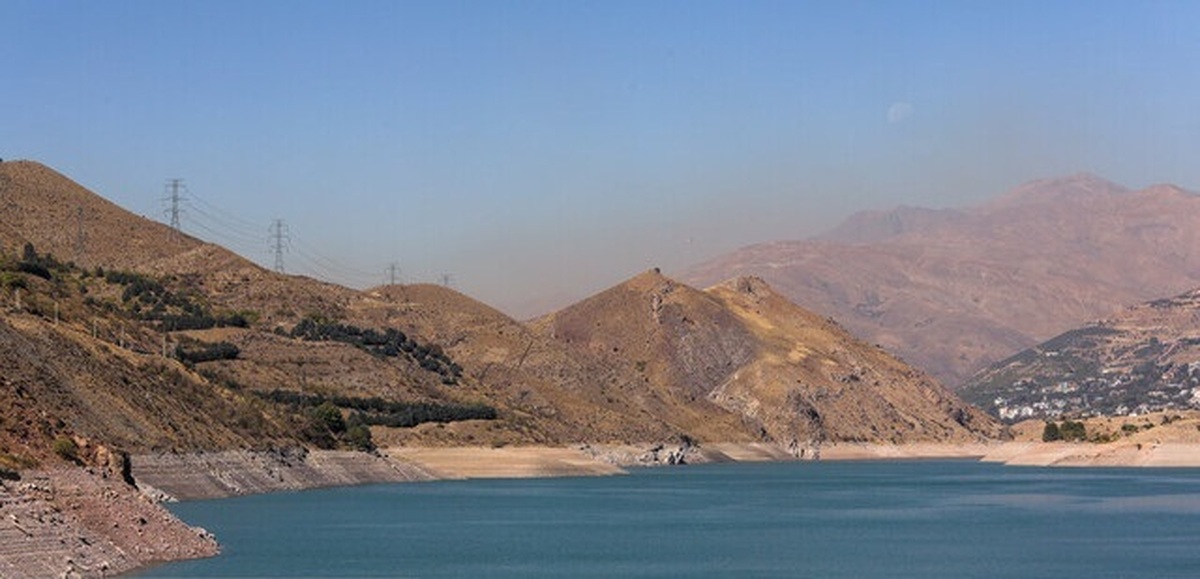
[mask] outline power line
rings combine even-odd
[[[276,218],[268,229],[271,236],[271,249],[274,253],[274,270],[280,273],[285,273],[283,254],[287,250],[290,240],[287,227],[282,219]]]
[[[293,234],[283,219],[275,218],[268,227],[268,248],[274,260],[274,270],[283,273],[287,269],[284,254],[289,252],[296,261],[291,268],[328,282],[367,287],[378,283],[381,268],[385,273],[385,278],[394,284],[401,281],[401,271],[395,262],[389,266],[370,266],[368,271],[355,266],[345,260],[330,257]],[[173,230],[181,231],[182,222],[186,217],[190,227],[206,233],[212,240],[228,247],[239,246],[248,249],[262,242],[260,226],[189,191],[183,179],[169,179],[165,185],[164,210]]]
[[[301,237],[294,237],[296,252],[321,265],[326,268],[339,272],[366,279],[378,279],[378,268],[373,267],[369,270],[364,270],[348,264],[344,261],[327,256],[308,243]]]
[[[206,212],[199,207],[193,207],[195,219],[191,219],[190,223],[220,238],[234,240],[244,244],[258,245],[262,239],[260,226],[255,228],[253,233],[239,228],[231,227],[223,220]]]
[[[208,201],[202,196],[198,195],[193,192],[189,191],[189,200],[197,203],[207,209],[209,212],[217,214],[215,218],[227,223],[232,227],[249,231],[257,231],[261,224],[249,221],[232,212],[227,211],[216,205]]]

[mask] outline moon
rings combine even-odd
[[[893,124],[899,123],[904,121],[913,115],[914,111],[914,107],[909,102],[895,102],[888,107],[886,115],[888,123]]]

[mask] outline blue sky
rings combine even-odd
[[[182,227],[269,266],[266,234],[272,218],[284,218],[293,237],[286,268],[361,287],[383,282],[385,266],[397,261],[405,281],[432,281],[449,272],[456,288],[517,315],[586,295],[655,265],[670,271],[752,242],[804,238],[827,229],[855,210],[908,204],[941,207],[971,204],[1032,179],[1088,171],[1133,187],[1166,181],[1200,190],[1200,3],[1190,2],[297,2],[81,2],[0,0],[0,157],[40,160],[135,212],[163,220],[164,180],[182,177],[190,190]]]

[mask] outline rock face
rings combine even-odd
[[[962,391],[963,396],[1007,421],[1064,416],[1141,415],[1158,411],[1200,409],[1200,289],[1173,297],[1147,302],[1067,332],[1019,353],[980,372],[970,380]]]
[[[187,526],[131,486],[95,471],[71,468],[26,472],[20,481],[2,481],[0,488],[0,577],[90,577],[114,575],[157,562],[213,556],[219,552],[214,537],[202,529]]]
[[[882,346],[954,388],[978,370],[1059,333],[1133,304],[1200,286],[1200,196],[1166,185],[1133,191],[1088,174],[1031,182],[993,201],[968,208],[940,210],[909,208],[858,214],[828,234],[810,240],[767,243],[747,247],[689,269],[679,276],[682,281],[701,287],[742,275],[760,276],[789,299],[841,323],[855,335]]]
[[[365,453],[345,451],[310,451],[300,448],[266,451],[227,451],[204,453],[166,453],[132,456],[133,472],[138,484],[150,495],[163,500],[189,500],[219,498],[240,495],[372,483],[421,481],[435,479],[433,475],[410,463]]]

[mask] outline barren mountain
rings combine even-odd
[[[940,387],[933,380],[874,347],[858,341],[836,325],[790,303],[757,278],[740,278],[701,292],[650,271],[534,323],[540,332],[586,356],[598,356],[609,366],[636,373],[641,379],[630,392],[637,404],[656,415],[667,416],[685,432],[707,438],[731,438],[737,431],[790,446],[798,452],[825,441],[884,441],[961,440],[999,435],[996,424]]]
[[[437,285],[389,286],[362,292],[263,269],[227,251],[126,212],[48,168],[33,162],[0,162],[0,277],[3,298],[4,382],[3,451],[9,463],[54,459],[51,442],[62,437],[133,452],[274,446],[365,447],[372,442],[438,444],[564,443],[569,441],[630,442],[677,439],[714,441],[820,439],[922,440],[992,432],[988,423],[974,423],[956,401],[916,378],[932,406],[907,405],[894,416],[880,410],[867,426],[844,424],[838,412],[820,420],[820,428],[794,427],[796,413],[765,408],[777,401],[756,398],[767,382],[800,379],[824,390],[783,395],[779,402],[805,408],[804,421],[827,409],[795,397],[828,395],[818,374],[790,377],[760,364],[772,356],[786,358],[804,334],[766,335],[760,326],[791,311],[783,300],[752,322],[717,291],[704,294],[649,273],[555,316],[551,333],[534,330],[473,299]],[[846,360],[830,354],[831,364],[884,365],[887,376],[910,371],[874,354]],[[735,373],[750,369],[764,377],[749,383]],[[604,347],[578,349],[574,334]],[[884,389],[879,404],[905,404]],[[69,232],[58,224],[73,218],[77,226]],[[644,302],[648,311],[626,309],[628,304]]]
[[[1137,415],[1149,412],[1200,408],[1200,289],[1173,298],[1156,300],[1130,308],[1103,320],[1099,320],[1062,334],[1000,362],[974,376],[961,392],[964,396],[1006,420],[1036,418]]]
[[[954,211],[910,208],[857,214],[824,236],[804,241],[785,241],[750,246],[692,268],[680,277],[687,283],[708,284],[739,275],[760,276],[792,300],[838,320],[854,334],[888,349],[948,384],[957,386],[978,369],[1086,321],[1107,315],[1127,305],[1182,291],[1200,284],[1200,197],[1167,184],[1134,192],[1089,174],[1032,182],[987,203]]]

